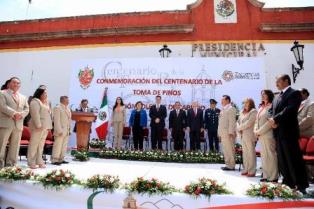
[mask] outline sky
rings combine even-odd
[[[31,0],[31,4],[29,4],[29,0],[0,0],[0,21],[24,20],[33,19],[73,16],[97,14],[123,13],[126,12],[153,11],[176,10],[182,10],[186,9],[186,5],[194,2],[197,0]],[[264,7],[291,7],[310,6],[314,6],[314,0],[259,0],[266,3]]]

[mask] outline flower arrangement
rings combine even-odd
[[[16,166],[12,166],[14,167],[6,167],[1,169],[0,172],[0,179],[9,180],[17,181],[20,180],[27,180],[34,179],[35,177],[34,173],[29,169],[21,169],[23,168]]]
[[[49,172],[45,175],[38,178],[37,179],[38,181],[42,183],[45,188],[49,187],[53,187],[57,189],[62,189],[66,187],[68,187],[76,183],[77,184],[79,184],[78,180],[76,180],[75,175],[69,171],[65,171],[61,169],[57,170],[54,170],[50,172]]]
[[[80,162],[87,161],[89,160],[89,155],[88,151],[81,149],[83,150],[79,150],[75,151],[73,155],[75,160],[82,161]]]
[[[247,190],[246,194],[252,197],[259,197],[271,199],[278,198],[287,200],[290,199],[301,199],[303,194],[297,191],[296,191],[285,185],[273,183],[262,183],[254,185],[253,185]]]
[[[84,183],[84,186],[87,188],[93,189],[94,190],[99,189],[103,189],[106,191],[112,192],[116,189],[118,189],[120,184],[120,180],[118,176],[104,175],[95,175],[90,178],[87,179],[86,183]]]
[[[225,188],[225,184],[218,184],[216,180],[214,180],[207,178],[201,178],[196,182],[192,182],[189,184],[185,186],[184,193],[186,193],[194,196],[197,197],[202,194],[209,197],[213,194],[228,194],[232,193]]]
[[[154,178],[149,179],[145,179],[142,177],[140,177],[138,178],[129,184],[126,184],[125,189],[126,189],[130,192],[136,192],[142,194],[149,194],[147,195],[159,194],[166,195],[176,191],[175,188],[168,183],[166,183]]]
[[[89,146],[92,148],[98,149],[96,148],[102,149],[104,148],[106,144],[105,141],[100,140],[95,138],[94,138],[89,142]]]
[[[221,153],[212,152],[208,153],[198,152],[177,152],[155,151],[146,151],[124,150],[117,150],[105,149],[97,153],[99,154],[94,157],[98,157],[108,159],[134,160],[143,161],[166,162],[170,162],[193,163],[224,163],[224,159]]]

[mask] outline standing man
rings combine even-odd
[[[51,162],[55,165],[59,165],[63,163],[69,163],[66,161],[64,161],[64,157],[66,152],[68,142],[70,133],[71,121],[71,112],[69,107],[68,106],[69,102],[69,98],[66,96],[61,96],[60,99],[60,104],[56,106],[53,110],[54,132],[54,137],[55,135],[52,153],[52,157]]]
[[[210,108],[206,109],[204,118],[205,128],[207,130],[209,142],[210,151],[215,152],[213,151],[219,152],[219,141],[217,132],[218,128],[218,124],[219,120],[220,109],[216,108],[217,102],[216,100],[212,99],[210,99]]]
[[[16,163],[18,155],[23,127],[23,121],[29,111],[29,106],[27,100],[25,96],[19,93],[21,83],[19,78],[14,77],[9,80],[8,89],[0,92],[0,168],[3,168],[5,166],[14,166]],[[9,141],[9,147],[6,160],[5,161],[6,151],[6,147]]]
[[[293,189],[298,189],[301,193],[306,193],[305,189],[309,186],[307,178],[307,175],[304,161],[303,160],[301,151],[298,143],[299,135],[298,110],[302,100],[300,92],[291,88],[291,80],[289,76],[285,74],[277,77],[276,84],[277,88],[281,91],[279,96],[277,96],[273,102],[272,107],[272,118],[269,119],[269,121],[274,130],[274,134],[276,141],[276,145],[278,161],[279,171],[283,177],[283,181],[282,183],[287,185]]]
[[[157,95],[159,96],[156,96],[156,104],[151,106],[150,110],[149,111],[149,115],[151,119],[151,124],[150,122],[151,129],[152,150],[158,149],[162,150],[162,135],[165,125],[165,119],[167,116],[167,111],[165,106],[163,105],[161,105],[161,96]]]
[[[192,108],[189,109],[187,115],[187,127],[188,131],[190,134],[190,150],[196,151],[194,150],[200,150],[200,133],[204,131],[203,126],[203,113],[202,109],[199,108],[198,102],[194,101],[193,103],[192,101]]]
[[[221,168],[222,170],[227,171],[231,171],[235,170],[235,149],[236,127],[236,110],[231,104],[231,100],[230,96],[226,95],[225,94],[222,98],[221,102],[222,106],[222,109],[220,113],[218,125],[218,135],[222,143],[223,148],[223,152],[226,166]]]
[[[169,119],[169,130],[171,131],[171,135],[174,141],[174,148],[176,151],[180,151],[183,150],[183,142],[185,134],[186,122],[186,115],[185,111],[181,109],[181,105],[179,101],[176,101],[174,105],[174,109],[170,112]]]
[[[309,92],[307,89],[303,88],[299,91],[301,92],[302,102],[299,108],[298,113],[298,119],[300,131],[300,134],[301,136],[310,137],[314,135],[314,102],[311,102],[311,100],[309,98],[310,93]]]

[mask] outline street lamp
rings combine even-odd
[[[292,70],[293,80],[294,84],[296,82],[296,78],[297,76],[300,72],[300,70],[304,70],[303,66],[304,60],[303,53],[304,45],[300,45],[298,41],[296,41],[295,40],[294,45],[291,49],[295,57],[296,61],[300,68],[295,67],[294,63],[293,65],[292,63]]]
[[[164,47],[159,50],[160,55],[162,58],[166,58],[169,57],[171,52],[172,52],[168,47],[166,44],[162,46]]]

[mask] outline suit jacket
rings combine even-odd
[[[252,109],[251,111],[245,114],[243,113],[241,113],[237,122],[237,130],[242,140],[247,140],[256,141],[256,138],[254,132],[254,126],[257,114],[257,113],[256,109]],[[242,134],[240,133],[242,130]]]
[[[200,131],[201,128],[203,128],[203,113],[202,109],[198,108],[197,110],[197,114],[195,115],[194,111],[192,108],[188,110],[187,117],[187,127],[189,127],[191,131]]]
[[[70,134],[71,120],[71,113],[70,108],[63,105],[64,104],[60,104],[55,107],[54,106],[53,113],[54,131],[54,134],[58,136],[61,132],[63,136],[69,135]]]
[[[45,129],[52,129],[52,121],[51,116],[50,109],[48,105],[42,103],[39,99],[35,98],[33,98],[30,104],[30,112],[31,116],[30,123],[30,129],[42,128]]]
[[[162,105],[160,105],[158,112],[156,106],[157,105],[152,105],[149,111],[149,116],[151,119],[150,126],[153,127],[158,126],[165,127],[165,119],[167,116],[167,111],[166,106]],[[160,122],[158,123],[155,122],[155,119],[158,118],[160,119]]]
[[[254,127],[254,133],[258,135],[259,135],[259,139],[262,140],[272,139],[274,138],[273,134],[273,130],[268,120],[271,116],[270,112],[271,106],[266,106],[260,108],[257,115]]]
[[[218,132],[218,136],[223,137],[225,137],[229,135],[230,134],[236,135],[236,109],[231,105],[227,108],[223,108],[220,113],[219,117]]]
[[[210,108],[206,109],[204,117],[204,126],[206,130],[207,128],[209,132],[217,131],[218,127],[219,117],[220,111],[221,110],[217,108],[213,109]]]
[[[27,100],[25,96],[19,93],[18,94],[18,101],[15,101],[15,100],[11,91],[9,90],[5,90],[0,92],[0,127],[3,128],[9,128],[14,127],[18,129],[19,130],[23,130],[23,120],[27,115],[29,111],[29,106],[27,102]],[[20,120],[16,121],[13,119],[13,115],[18,112],[21,113],[23,118]]]
[[[143,109],[141,109],[140,112],[140,126],[142,127],[146,127],[147,125],[147,114],[145,110]],[[134,126],[135,117],[137,110],[135,109],[133,110],[132,110],[129,120],[129,126],[132,127]]]
[[[120,112],[117,111],[117,109],[113,110],[112,113],[112,122],[123,122],[123,123],[125,122],[126,114],[126,110],[125,106],[121,106],[120,108]]]
[[[302,97],[301,99],[301,94],[299,91],[295,90],[290,87],[281,95],[279,95],[274,99],[273,104],[272,112],[273,118],[278,126],[275,130],[274,128],[274,134],[276,139],[285,139],[283,140],[293,139],[298,140],[299,138],[299,128],[297,116],[298,114],[298,110],[301,103]]]
[[[179,131],[177,130],[183,131],[183,128],[186,128],[187,124],[186,118],[186,114],[184,110],[181,109],[180,108],[178,116],[176,111],[175,109],[171,111],[169,117],[169,129],[172,129],[174,131]]]
[[[314,135],[314,102],[312,102],[308,99],[306,100],[305,100],[303,104],[301,102],[301,105],[298,111],[298,119],[300,131],[301,136],[303,136],[310,137]]]

